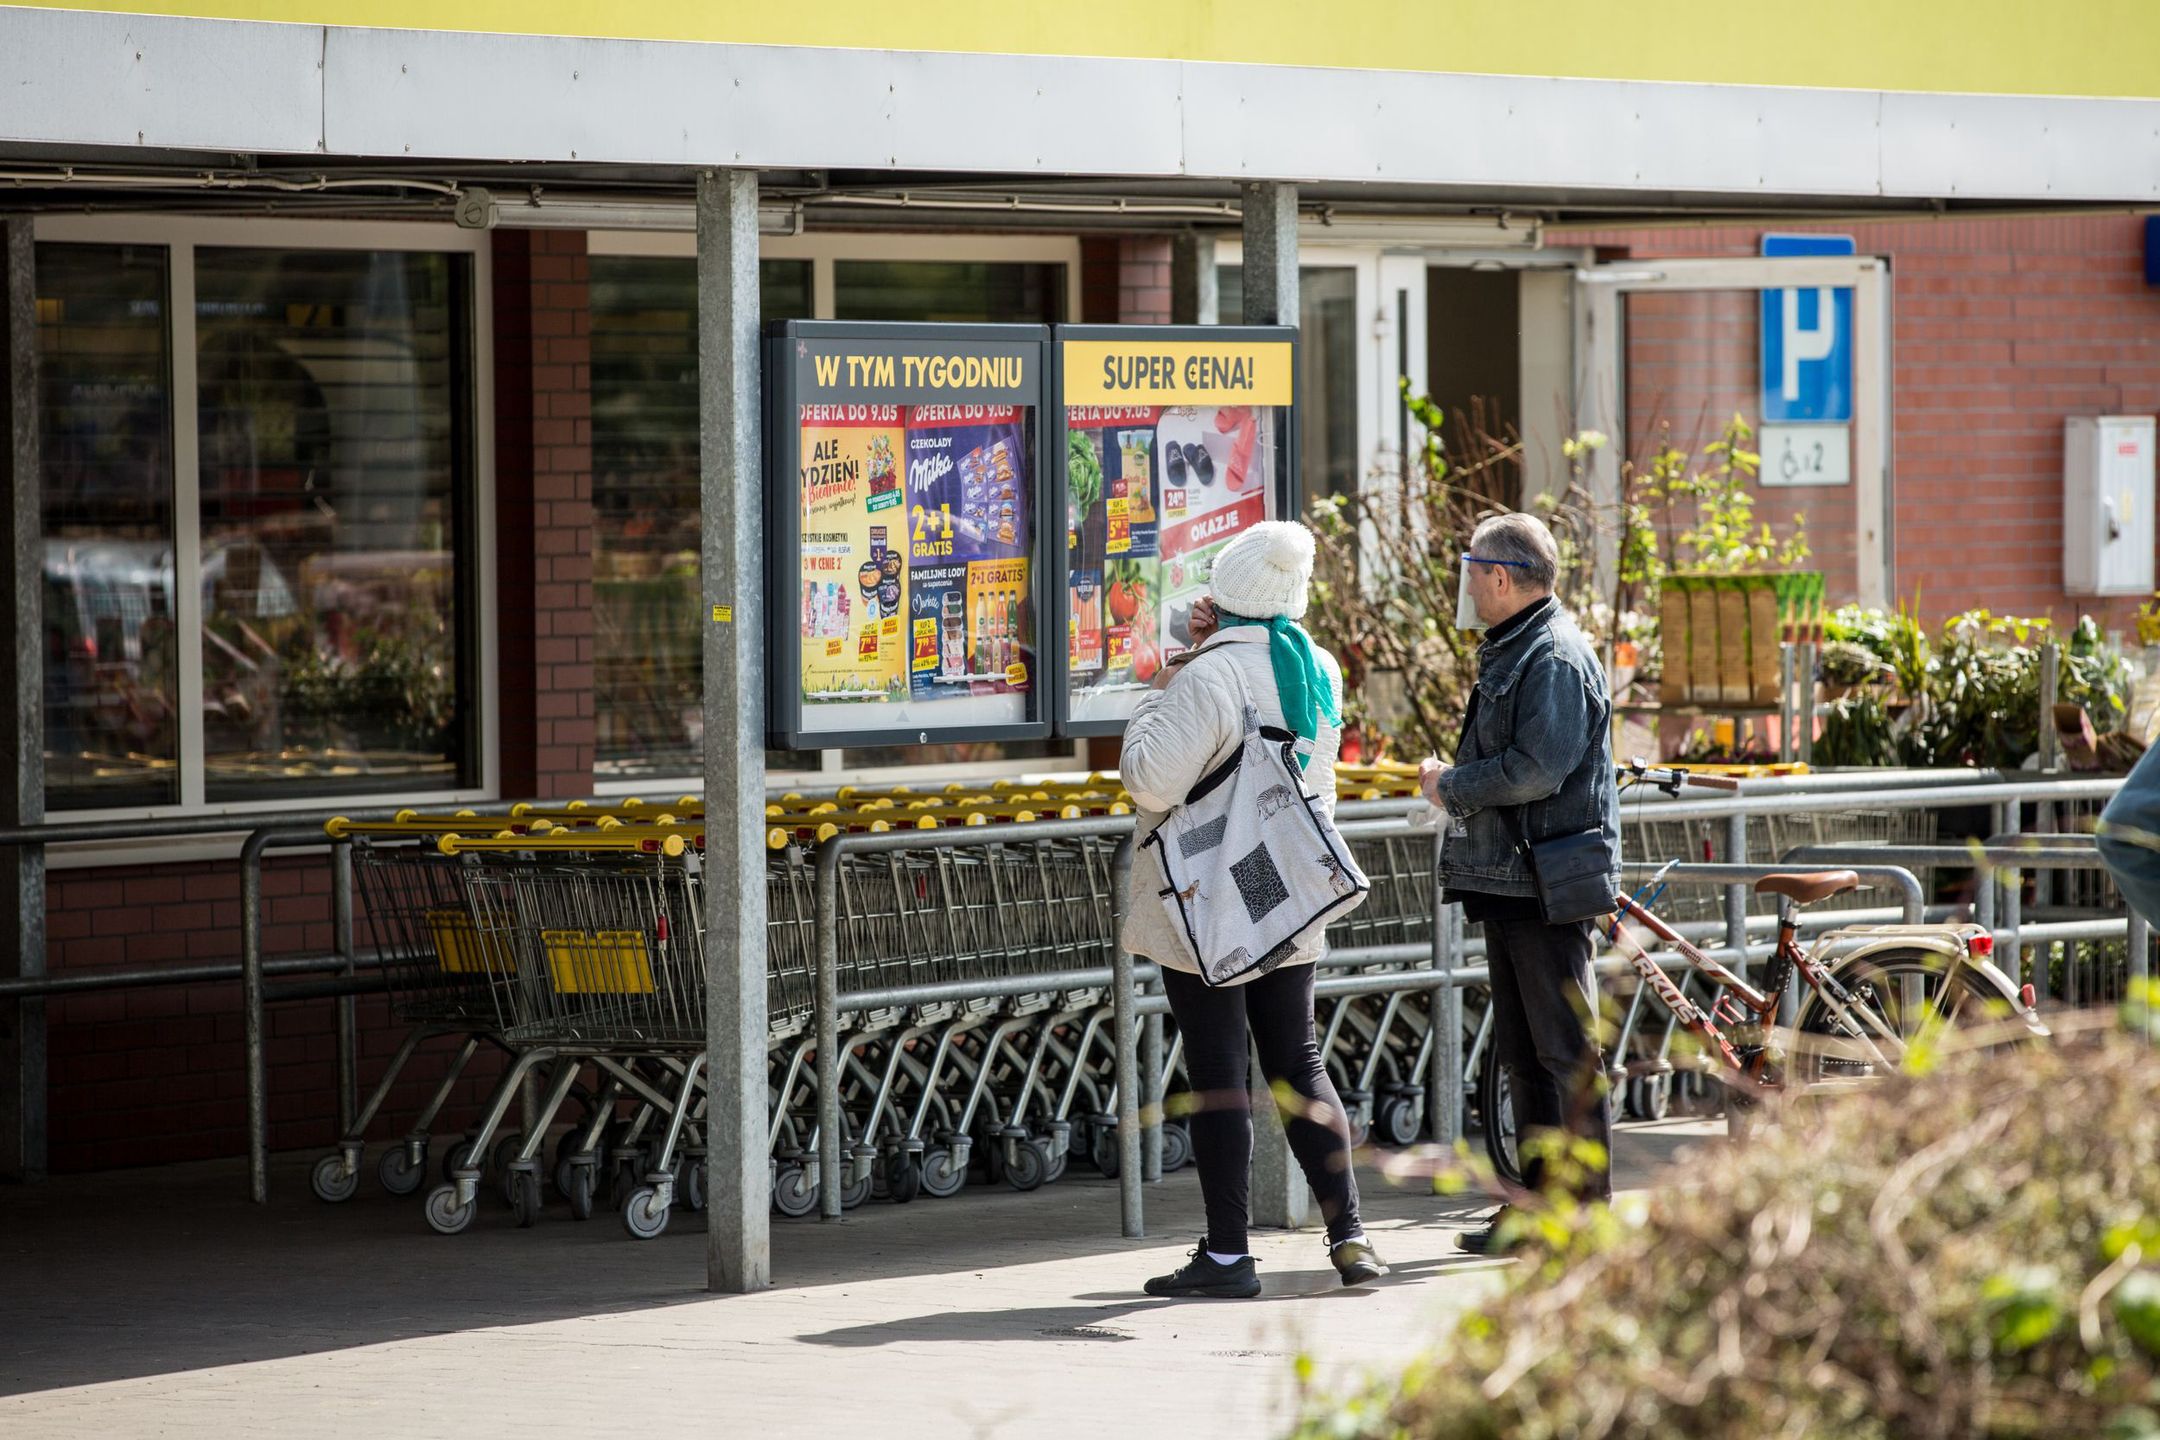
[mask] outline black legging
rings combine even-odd
[[[1179,1027],[1195,1106],[1188,1123],[1207,1216],[1207,1249],[1224,1255],[1246,1252],[1253,1134],[1249,1086],[1248,1027],[1269,1085],[1286,1084],[1302,1099],[1302,1113],[1284,1117],[1288,1141],[1321,1207],[1331,1243],[1361,1231],[1346,1114],[1319,1055],[1313,1012],[1314,965],[1285,966],[1248,984],[1211,989],[1196,976],[1164,967],[1161,973],[1169,1005]]]

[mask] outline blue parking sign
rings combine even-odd
[[[1850,288],[1805,288],[1764,289],[1760,293],[1760,371],[1761,419],[1765,422],[1850,422],[1853,414],[1853,321],[1854,291]],[[1818,234],[1763,235],[1761,249],[1764,257],[1850,255],[1857,253],[1853,237]]]

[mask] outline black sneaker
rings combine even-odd
[[[1193,1252],[1187,1264],[1173,1273],[1148,1280],[1143,1288],[1149,1296],[1168,1297],[1251,1298],[1261,1295],[1261,1285],[1257,1277],[1254,1260],[1249,1254],[1229,1265],[1220,1264],[1208,1256],[1206,1242],[1203,1238]]]
[[[1382,1262],[1368,1240],[1360,1238],[1343,1241],[1329,1247],[1329,1258],[1338,1272],[1345,1287],[1360,1285],[1390,1274],[1388,1266]]]
[[[1502,1225],[1510,1218],[1511,1210],[1503,1206],[1482,1228],[1457,1235],[1456,1244],[1458,1249],[1471,1255],[1490,1256],[1505,1255],[1513,1247],[1512,1242],[1503,1246],[1499,1236]]]

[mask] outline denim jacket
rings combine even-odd
[[[1441,778],[1440,797],[1451,823],[1441,862],[1447,888],[1511,896],[1535,896],[1535,883],[1521,845],[1600,828],[1607,837],[1616,888],[1619,882],[1619,802],[1611,748],[1609,687],[1590,643],[1556,600],[1548,597],[1519,625],[1480,645],[1478,678],[1469,703],[1455,765]]]

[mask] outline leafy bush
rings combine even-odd
[[[1832,657],[1848,669],[1858,669],[1861,653],[1880,661],[1880,690],[1863,690],[1831,703],[1824,712],[1824,732],[1815,752],[1818,763],[1839,765],[1986,766],[2015,769],[2038,748],[2043,645],[2052,635],[2051,621],[1974,611],[1950,618],[1932,642],[1912,612],[1889,613],[1848,606],[1835,613],[1825,627],[1824,674],[1833,680]],[[2095,621],[2082,616],[2059,652],[2058,700],[2085,708],[2101,735],[2117,730],[2126,715],[2132,676],[2124,659],[2109,648]]]
[[[1641,1224],[1626,1224],[1603,1207],[1547,1214],[1503,1293],[1465,1317],[1428,1357],[1362,1394],[1310,1403],[1301,1440],[1426,1437],[1436,1440],[1641,1440],[1832,1436],[1847,1440],[2160,1435],[2160,1108],[2150,1103],[2160,1072],[2151,1038],[2086,1027],[2080,1036],[1995,1058],[1969,1053],[1852,1096],[1792,1110],[1738,1146],[1709,1146],[1681,1180],[1654,1191]],[[2149,1033],[2150,1011],[2132,1017]]]

